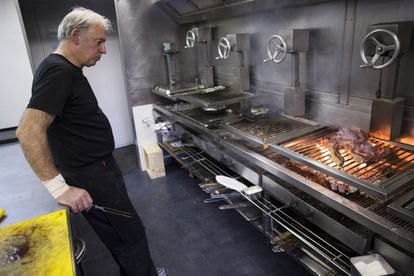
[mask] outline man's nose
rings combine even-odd
[[[102,43],[101,47],[99,48],[101,49],[99,49],[102,54],[106,54],[107,52],[106,46],[105,43]]]

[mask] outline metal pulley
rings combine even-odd
[[[226,38],[228,37],[221,37],[218,43],[218,55],[220,55],[216,57],[216,60],[221,59],[227,59],[229,56],[231,48],[231,46],[230,41]]]
[[[189,30],[186,35],[186,46],[183,48],[192,48],[196,45],[195,44],[197,38],[196,34],[193,30]]]
[[[284,61],[287,55],[287,47],[286,43],[282,37],[278,35],[274,35],[272,36],[271,36],[267,44],[267,51],[268,59],[263,60],[263,62],[267,62],[272,61],[276,63],[280,63]]]
[[[376,29],[367,34],[364,38],[361,44],[360,49],[360,54],[363,64],[359,67],[364,68],[370,68],[378,70],[385,68],[392,64],[398,57],[400,52],[400,42],[396,34],[388,30],[384,29]],[[366,53],[369,46],[369,41],[375,48],[375,53],[371,60],[368,62]],[[384,57],[386,56],[390,56],[390,59],[386,62],[381,64],[375,65],[380,57]],[[389,44],[381,43],[380,40],[385,40],[377,38],[391,38],[392,42],[393,43]],[[391,55],[391,50],[393,52]]]

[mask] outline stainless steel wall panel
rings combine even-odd
[[[132,1],[134,0],[119,0],[115,2],[117,8],[119,25],[122,41],[128,86],[128,91],[132,99],[132,105],[140,105],[150,103],[155,99],[151,94],[151,90],[155,85],[166,84],[167,80],[165,65],[163,56],[161,52],[163,42],[175,42],[179,52],[178,57],[178,73],[185,79],[189,79],[194,80],[195,74],[193,69],[195,60],[194,54],[189,51],[185,51],[185,57],[183,57],[183,48],[185,44],[185,34],[188,28],[185,26],[178,25],[156,5],[150,0]]]
[[[248,55],[252,92],[259,92],[263,91],[270,95],[275,94],[271,101],[265,101],[276,107],[282,107],[281,94],[291,82],[293,68],[288,54],[286,61],[280,64],[261,63],[266,56],[266,43],[270,36],[284,29],[309,29],[309,52],[300,54],[300,74],[299,79],[301,87],[305,89],[307,97],[306,117],[327,124],[353,126],[368,130],[371,110],[371,102],[378,87],[379,72],[372,70],[359,68],[361,61],[359,54],[360,45],[369,25],[393,21],[413,21],[414,2],[406,0],[383,0],[379,1],[365,0],[348,0],[346,1],[309,1],[295,2],[293,6],[284,5],[274,6],[269,5],[267,10],[219,19],[209,17],[194,26],[209,26],[213,28],[213,38],[209,54],[215,73],[215,84],[233,85],[237,81],[232,74],[232,68],[241,61],[237,55],[233,52],[228,60],[213,60],[217,55],[217,42],[220,37],[233,33],[248,33],[250,37],[250,49]],[[121,34],[125,43],[128,76],[131,76],[130,89],[136,98],[145,102],[147,98],[135,93],[144,93],[145,87],[156,82],[160,83],[165,82],[163,62],[159,54],[159,45],[164,41],[170,40],[176,42],[180,51],[179,64],[181,74],[192,79],[195,75],[195,57],[193,51],[182,51],[186,33],[193,25],[178,25],[151,0],[138,1],[118,0]],[[409,74],[414,71],[413,52],[412,47],[401,59],[396,95],[406,99],[403,127],[403,133],[410,134],[414,128],[413,120],[414,116],[410,109],[414,104],[414,78]],[[394,77],[385,69],[383,75],[383,86],[387,86],[387,79]],[[147,78],[149,84],[137,80]],[[268,4],[267,1],[255,1]],[[147,42],[142,40],[146,36]]]

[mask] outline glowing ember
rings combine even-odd
[[[414,137],[412,136],[410,136],[406,135],[408,136],[403,136],[399,138],[396,139],[396,141],[402,143],[414,146]]]

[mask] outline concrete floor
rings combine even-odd
[[[169,276],[218,275],[310,275],[303,267],[284,253],[273,253],[267,238],[242,217],[235,210],[220,211],[218,207],[220,203],[205,204],[203,200],[209,196],[198,188],[198,181],[189,177],[188,173],[175,164],[167,165],[167,176],[151,181],[146,173],[131,168],[135,151],[132,146],[132,149],[115,155],[124,168],[126,182],[131,200],[139,213],[146,227],[151,253],[156,266],[166,267]],[[25,208],[37,208],[30,203],[32,197],[45,197],[45,189],[41,187],[37,195],[27,194],[24,189],[25,185],[41,185],[28,166],[17,143],[0,145],[0,194],[6,193],[10,194],[9,189],[13,186],[13,193],[20,202],[26,202]],[[74,235],[80,237],[86,241],[87,253],[82,262],[83,275],[109,276],[119,275],[119,271],[111,256],[82,217],[72,215],[72,223]],[[54,206],[50,196],[46,196],[47,205]],[[28,215],[36,214],[36,210],[32,210]]]

